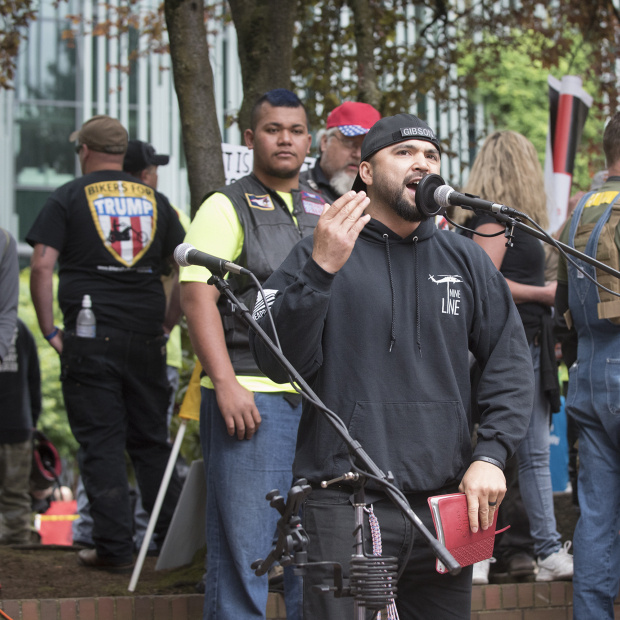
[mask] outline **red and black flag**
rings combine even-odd
[[[548,134],[545,167],[545,180],[550,232],[556,231],[566,219],[568,202],[570,195],[575,157],[590,106],[593,100],[591,96],[583,90],[581,78],[577,76],[564,76],[561,81],[549,75],[548,79],[549,91],[549,130]]]

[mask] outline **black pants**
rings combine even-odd
[[[120,562],[131,561],[133,520],[130,505],[125,449],[131,458],[145,509],[152,510],[170,454],[166,417],[170,390],[165,369],[165,338],[151,337],[99,326],[97,338],[81,338],[66,333],[61,359],[63,394],[72,432],[79,444],[78,461],[93,519],[93,539],[99,555]],[[182,485],[174,473],[155,530],[155,540],[163,543]]]
[[[435,557],[427,543],[390,500],[384,497],[372,503],[381,531],[383,555],[398,557],[400,567],[405,559],[411,539],[414,535],[413,550],[398,584],[396,603],[400,620],[461,620],[470,618],[472,578],[472,566],[464,568],[458,576],[437,573],[435,569]],[[304,503],[304,527],[309,537],[308,562],[327,561],[338,562],[342,565],[344,578],[348,578],[350,561],[354,544],[355,513],[351,501],[351,492],[331,488],[314,490]],[[353,598],[335,598],[332,593],[317,593],[312,591],[312,585],[323,583],[333,586],[333,570],[328,567],[308,567],[304,582],[304,620],[346,620],[353,617]],[[425,496],[407,497],[413,510],[431,533],[436,533]],[[367,519],[365,519],[364,532],[366,554],[372,555],[372,541]],[[368,612],[366,618],[373,617]]]

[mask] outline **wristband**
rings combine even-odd
[[[489,463],[496,466],[497,467],[501,470],[502,470],[503,472],[504,468],[501,463],[497,460],[493,458],[485,456],[479,456],[472,459],[475,461],[480,461]]]
[[[58,327],[56,326],[54,326],[54,328],[52,332],[47,335],[44,335],[44,337],[48,342],[56,336],[59,332],[60,331]]]

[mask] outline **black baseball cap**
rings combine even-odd
[[[139,172],[153,165],[158,166],[169,164],[169,155],[157,154],[153,146],[148,143],[138,140],[129,140],[123,164],[123,170],[132,173]]]
[[[361,153],[361,161],[367,161],[378,151],[393,144],[411,139],[430,141],[441,153],[440,141],[427,123],[412,114],[398,114],[393,116],[383,118],[377,121],[366,135],[362,144]],[[359,172],[351,188],[355,191],[366,191],[366,184],[360,179]]]

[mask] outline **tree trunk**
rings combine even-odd
[[[191,203],[191,216],[195,214],[206,193],[224,185],[225,179],[221,145],[221,136],[216,111],[212,68],[210,64],[204,15],[204,0],[165,0],[165,14],[170,44],[170,50],[175,87],[180,109],[183,143],[187,164]]]
[[[237,34],[238,46],[238,54],[241,66],[242,80],[244,96],[238,119],[239,127],[242,132],[250,126],[250,113],[255,100],[266,91],[276,88],[291,88],[292,47],[297,0],[228,0]]]
[[[349,5],[353,13],[354,23],[354,32],[357,52],[358,74],[358,100],[373,105],[376,109],[381,109],[381,93],[377,85],[377,74],[375,65],[373,33],[375,26],[370,7],[369,0],[349,0]]]

